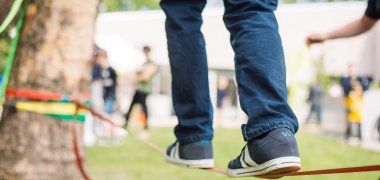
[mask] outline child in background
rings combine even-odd
[[[320,84],[316,81],[315,81],[310,88],[309,92],[309,96],[307,100],[307,102],[311,105],[309,113],[305,121],[306,124],[308,124],[313,114],[315,114],[317,123],[319,125],[321,125],[321,114],[322,116],[321,110],[322,92],[322,88]]]
[[[100,72],[103,90],[104,112],[108,114],[109,116],[113,116],[116,108],[117,101],[116,97],[117,81],[117,75],[115,70],[110,65],[108,61],[108,56],[106,51],[104,50],[100,50],[97,55],[97,59],[101,68],[101,72]],[[105,128],[104,135],[102,141],[99,142],[104,144],[105,145],[111,142],[116,143],[118,143],[116,138],[117,128],[113,127],[108,124],[103,124]]]
[[[352,130],[354,125],[356,125],[358,130],[357,131],[358,136],[361,141],[361,123],[363,116],[363,88],[360,82],[356,81],[355,81],[353,82],[352,83],[352,87],[346,99],[346,105],[348,112],[348,124],[346,132],[346,139],[347,141],[351,135],[352,137]]]
[[[221,127],[223,126],[223,124],[222,120],[224,103],[225,99],[228,98],[227,89],[229,85],[229,81],[227,77],[222,75],[218,78],[217,93],[217,112],[216,121],[218,126]]]
[[[103,87],[104,111],[108,114],[111,115],[114,113],[116,101],[117,76],[116,71],[109,65],[106,51],[103,50],[98,53],[98,59],[100,64],[101,70],[101,76]]]

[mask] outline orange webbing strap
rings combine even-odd
[[[65,95],[58,93],[54,93],[38,90],[20,89],[13,89],[7,88],[6,91],[6,96],[11,96],[21,98],[29,99],[46,101],[59,100],[63,100],[66,98]]]
[[[113,126],[118,127],[120,127],[114,123],[111,118],[111,117],[106,114],[99,112],[96,111],[90,107],[87,106],[77,101],[73,101],[71,102],[76,103],[77,107],[83,109],[88,110],[92,115],[97,117],[101,120],[106,122]]]
[[[153,149],[158,152],[162,154],[166,153],[165,152],[165,150],[159,146],[144,139],[140,138],[137,138],[139,137],[132,135],[134,134],[128,133],[130,134],[134,137],[135,137],[139,140]]]
[[[75,156],[75,160],[79,170],[83,178],[83,179],[87,180],[90,180],[90,178],[86,171],[85,170],[84,166],[83,165],[82,158],[81,160],[78,144],[77,138],[76,131],[73,127],[72,133],[73,135],[73,142],[72,140],[73,146],[73,151]]]
[[[331,174],[346,173],[363,172],[376,171],[380,171],[380,165],[373,165],[369,166],[359,166],[355,167],[339,168],[331,169],[315,170],[305,171],[289,173],[273,175],[256,176],[256,177],[265,178],[279,178],[285,176],[297,176],[316,175]]]

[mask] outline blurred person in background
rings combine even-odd
[[[99,47],[95,45],[94,50],[94,54],[93,59],[91,63],[91,107],[96,110],[98,111],[102,111],[103,109],[103,91],[102,78],[101,71],[102,73],[102,68],[100,67],[99,58],[99,53],[100,49]]]
[[[124,127],[127,128],[128,124],[131,114],[133,108],[135,104],[140,104],[142,109],[142,116],[141,114],[140,118],[144,119],[142,120],[144,124],[144,129],[147,130],[149,126],[148,123],[148,118],[149,120],[148,113],[148,107],[146,103],[146,100],[148,96],[152,91],[152,80],[157,71],[157,65],[152,61],[151,56],[151,49],[148,45],[143,47],[143,52],[145,56],[146,60],[146,62],[142,65],[141,69],[137,72],[137,76],[136,81],[137,83],[137,87],[128,111],[124,116],[126,121]]]
[[[361,88],[363,92],[369,89],[370,85],[370,79],[358,75],[356,68],[354,64],[349,64],[348,69],[348,76],[344,77],[342,77],[341,81],[341,85],[343,89],[344,94],[345,102],[348,102],[350,92],[353,90],[354,84],[359,84],[362,86]],[[347,105],[347,103],[345,107],[347,109],[345,110],[346,116],[346,128],[347,130],[350,126],[350,119],[349,117],[350,111]]]
[[[99,81],[101,81],[101,68],[99,62],[99,51],[105,51],[101,49],[96,45],[94,45],[93,54],[93,58],[91,62],[92,69],[91,70],[91,76],[92,82]]]
[[[347,142],[350,137],[351,137],[353,133],[352,132],[354,126],[356,126],[357,131],[356,133],[360,140],[361,138],[361,124],[363,117],[363,88],[360,82],[356,81],[351,82],[352,87],[346,99],[346,107],[348,111],[348,119],[349,123],[347,127],[345,137]]]
[[[309,35],[306,39],[306,43],[310,46],[311,44],[324,42],[325,41],[333,39],[346,38],[356,36],[364,33],[371,29],[376,23],[380,17],[380,0],[369,0],[368,3],[365,13],[361,18],[354,21],[342,27],[327,33],[322,34],[316,33]]]
[[[348,67],[348,76],[344,77],[341,79],[341,83],[344,93],[345,97],[347,97],[349,93],[352,89],[352,82],[358,82],[362,85],[363,91],[369,90],[371,79],[363,76],[359,76],[357,72],[356,68],[354,64],[349,64]]]
[[[102,93],[103,95],[103,89],[101,71],[102,71],[99,61],[100,63],[100,57],[99,52],[102,50],[97,46],[95,45],[94,49],[94,53],[92,62],[91,67],[92,67],[91,72],[91,89],[90,87],[91,93],[91,107],[96,110],[98,111],[102,111],[103,109],[103,98]]]
[[[103,89],[104,110],[107,114],[112,115],[114,112],[116,104],[116,96],[117,80],[117,76],[116,72],[109,64],[106,51],[102,50],[98,52],[98,57],[99,63],[101,67],[101,74]]]
[[[100,59],[99,52],[102,50],[96,45],[94,45],[94,48],[93,53],[94,51],[93,58],[91,64],[91,76],[90,99],[90,104],[93,109],[99,112],[103,111],[104,104],[103,95],[103,89],[101,73]],[[87,145],[92,145],[98,140],[103,139],[101,138],[105,136],[105,126],[100,119],[95,116],[89,116],[92,117],[88,120],[86,120],[85,124],[89,126],[85,131],[85,141]]]
[[[311,86],[309,90],[309,96],[307,100],[307,101],[310,105],[310,110],[308,115],[305,121],[305,124],[308,124],[314,113],[315,115],[317,124],[320,125],[321,123],[321,113],[322,115],[321,108],[322,95],[323,91],[321,86],[316,80]]]
[[[227,88],[229,84],[229,81],[227,77],[225,76],[221,76],[218,78],[217,91],[217,115],[216,119],[219,127],[222,127],[223,125],[222,119],[223,113],[223,107],[225,102],[224,102],[227,97],[228,97],[227,92]]]
[[[111,116],[113,116],[116,109],[117,105],[116,91],[118,83],[118,77],[116,72],[113,67],[110,66],[107,53],[105,50],[100,50],[98,53],[98,59],[101,69],[101,75],[103,90],[104,112]],[[101,137],[100,145],[105,145],[111,143],[119,143],[121,142],[120,137],[121,139],[124,135],[119,133],[122,132],[117,128],[107,123],[103,123],[103,126],[105,126],[104,136]],[[125,132],[124,130],[123,133]]]

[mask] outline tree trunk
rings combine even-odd
[[[8,88],[23,88],[69,94],[78,94],[82,82],[88,82],[90,77],[90,61],[92,53],[95,19],[97,11],[98,0],[28,0],[28,7],[18,47],[9,82]],[[76,129],[79,143],[81,158],[84,159],[84,153],[82,139],[82,125],[77,122],[62,121],[38,114],[27,112],[15,111],[5,106],[0,123],[0,179],[83,179],[75,161],[72,141],[73,135],[71,130]],[[21,99],[7,97],[6,102],[14,102]]]
[[[0,24],[1,24],[9,12],[11,6],[13,2],[13,0],[0,0]]]

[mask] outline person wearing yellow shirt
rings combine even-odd
[[[348,112],[348,126],[346,130],[346,139],[347,141],[350,136],[352,136],[352,127],[355,125],[359,126],[358,127],[358,136],[360,140],[361,138],[361,124],[363,117],[363,88],[360,82],[356,81],[352,82],[352,90],[351,90],[346,98],[346,105]]]

